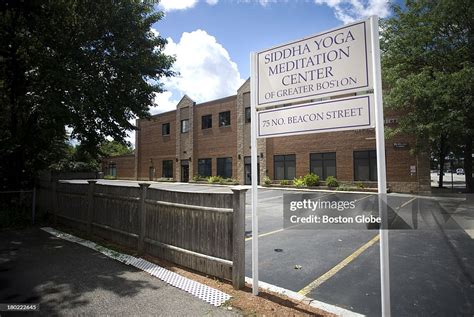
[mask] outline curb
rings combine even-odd
[[[259,288],[283,295],[295,300],[299,301],[312,307],[343,317],[364,317],[365,315],[361,314],[333,305],[309,298],[296,292],[264,282],[260,281],[258,283]],[[245,282],[249,284],[253,284],[253,279],[246,276]]]

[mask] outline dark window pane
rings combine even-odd
[[[324,160],[324,178],[325,180],[328,176],[332,176],[336,177],[336,160],[334,159]]]
[[[251,121],[251,110],[250,110],[251,108],[250,107],[246,107],[245,110],[245,123],[250,123]]]
[[[171,160],[163,160],[162,165],[162,177],[171,178],[173,177],[173,161]]]
[[[225,178],[231,178],[232,176],[232,158],[230,157],[226,158],[217,158],[217,175],[222,177]]]
[[[293,161],[289,160],[291,161],[287,161],[285,165],[286,171],[285,179],[291,180],[295,178],[296,176],[296,168],[294,159]]]
[[[162,124],[162,135],[169,135],[170,133],[170,123],[164,123],[166,124]]]
[[[285,171],[284,162],[279,162],[275,161],[274,167],[275,171],[275,174],[274,179],[277,180],[281,180],[285,179]]]
[[[368,151],[354,151],[354,180],[359,181],[377,181],[376,151],[373,150]]]
[[[225,126],[229,126],[231,124],[230,115],[230,111],[225,111],[227,112],[223,112],[219,113],[219,125],[220,127]]]
[[[278,155],[274,156],[274,178],[275,180],[292,179],[296,177],[296,168],[295,155]]]
[[[336,177],[336,152],[330,152],[328,153],[314,153],[310,154],[310,171],[321,177],[322,179],[326,179],[328,176],[332,176]]]
[[[107,173],[111,176],[116,177],[117,175],[117,170],[116,165],[115,163],[111,163],[110,165],[109,163],[109,173]]]
[[[208,177],[212,175],[212,159],[208,158],[210,159],[198,159],[198,173],[199,175],[204,177]]]
[[[206,116],[202,116],[202,129],[205,129],[212,128],[212,115],[204,115]]]

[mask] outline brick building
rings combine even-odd
[[[186,182],[196,175],[206,176],[217,175],[236,179],[241,184],[250,184],[250,84],[248,79],[239,89],[236,95],[208,102],[197,104],[185,95],[178,104],[176,110],[156,115],[148,119],[137,120],[136,147],[134,159],[126,158],[109,158],[104,161],[106,170],[110,169],[109,162],[113,163],[113,167],[118,178],[125,178],[147,180],[164,177]],[[360,182],[372,187],[376,186],[376,168],[375,135],[374,129],[312,134],[264,139],[258,139],[259,167],[259,177],[269,176],[272,180],[291,179],[313,171],[323,179],[330,175],[336,177],[340,182],[355,183]],[[414,144],[414,138],[406,137],[398,137],[386,140],[387,177],[389,189],[399,192],[417,192],[430,190],[429,156],[425,154],[412,155],[409,150]],[[393,126],[396,122],[396,117],[385,114],[386,126]]]

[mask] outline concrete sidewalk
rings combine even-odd
[[[0,303],[40,303],[40,315],[120,315],[204,316],[237,316],[235,312],[212,306],[185,292],[173,287],[158,279],[144,272],[111,259],[100,253],[77,244],[62,240],[38,229],[0,232]],[[6,313],[0,312],[2,316]]]

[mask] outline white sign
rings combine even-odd
[[[368,21],[359,22],[293,42],[269,49],[257,53],[257,97],[256,108],[275,105],[345,94],[357,91],[368,90],[372,88],[372,67],[370,61],[370,30]]]
[[[330,132],[348,130],[371,128],[375,127],[374,112],[374,103],[371,95],[354,97],[300,105],[290,106],[275,109],[265,110],[257,112],[258,122],[258,126],[257,137],[262,138],[312,133],[323,132]]]

